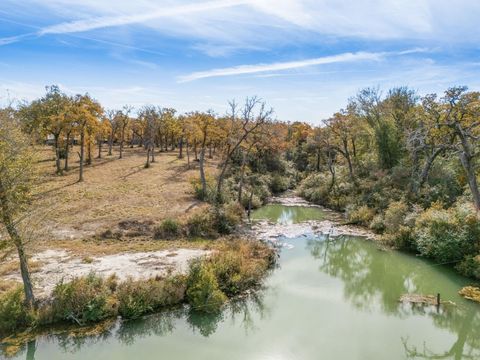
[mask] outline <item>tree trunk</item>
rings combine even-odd
[[[463,166],[467,174],[468,182],[471,191],[474,204],[475,208],[476,208],[477,212],[480,211],[480,193],[473,164],[471,156],[464,151],[460,153],[460,159]]]
[[[89,135],[89,138],[87,148],[87,165],[91,165],[92,161],[91,146],[91,138]]]
[[[60,161],[60,155],[59,142],[59,138],[60,134],[59,133],[54,135],[55,154],[56,172],[56,174],[61,175],[62,173],[62,171]]]
[[[240,176],[238,192],[238,197],[237,199],[239,204],[241,205],[242,203],[242,201],[244,177],[246,162],[246,158],[247,154],[244,150],[242,153],[242,160]]]
[[[205,147],[202,147],[201,151],[200,152],[200,159],[199,163],[200,169],[200,174],[202,189],[202,196],[205,197],[207,192],[207,186],[205,173],[204,168],[205,151]]]
[[[251,212],[253,196],[254,192],[253,193],[253,188],[252,188],[249,198],[248,205],[248,209],[247,214],[249,222],[251,218]]]
[[[197,146],[197,141],[195,138],[194,143],[194,149],[195,161],[198,161],[198,157]]]
[[[335,184],[336,178],[336,173],[335,169],[334,162],[335,161],[331,152],[331,150],[329,150],[328,153],[328,168],[331,175],[331,183],[329,187],[329,190],[332,190]]]
[[[65,149],[65,154],[64,167],[64,171],[68,171],[69,170],[69,166],[68,162],[69,158],[69,154],[70,138],[71,132],[68,132],[67,135]]]
[[[101,156],[102,148],[103,139],[99,139],[98,142],[98,154],[97,158],[100,159],[101,159],[102,155]]]
[[[126,128],[122,127],[121,136],[120,146],[119,155],[119,159],[122,159],[123,157],[123,151],[124,141],[125,129]]]
[[[24,250],[24,246],[11,215],[5,190],[1,178],[0,179],[0,200],[2,221],[9,235],[17,250],[20,264],[20,269],[23,283],[26,302],[29,307],[33,306],[35,302],[32,283],[30,277],[27,258]]]
[[[460,138],[463,151],[460,152],[460,159],[463,166],[466,172],[470,189],[472,194],[474,205],[478,213],[480,210],[480,192],[478,186],[473,160],[474,160],[473,155],[469,141],[460,123],[456,123],[456,130],[457,134]]]
[[[418,194],[418,192],[422,187],[427,180],[429,175],[430,170],[437,156],[441,154],[442,153],[444,149],[442,148],[438,148],[427,158],[425,164],[423,168],[417,185],[414,186],[413,190],[414,194]]]
[[[357,155],[356,148],[356,144],[354,139],[352,138],[351,140],[353,152],[353,155],[354,159],[355,159]]]
[[[79,176],[79,180],[77,181],[81,182],[84,180],[83,175],[84,160],[84,156],[85,136],[85,130],[83,129],[81,130],[80,139],[80,153],[79,155],[80,159]]]
[[[209,147],[209,159],[212,159],[213,158],[212,151],[212,145],[210,142]]]
[[[114,137],[114,131],[113,128],[110,134],[109,141],[109,146],[108,155],[111,156],[112,154],[113,143]]]
[[[26,360],[35,360],[35,354],[37,346],[36,344],[36,340],[32,340],[27,343],[27,345]]]
[[[348,166],[349,172],[350,177],[353,183],[356,184],[356,180],[354,176],[353,166],[352,163],[349,150],[348,149],[348,140],[344,139],[346,140],[343,140],[344,152],[344,157],[346,158]]]
[[[321,159],[320,157],[321,153],[320,149],[317,150],[316,159],[316,171],[319,172],[320,170],[320,159]]]
[[[147,157],[145,165],[145,168],[149,168],[150,166],[150,153],[151,149],[150,146],[148,146],[147,151]]]
[[[221,197],[221,193],[223,185],[223,183],[226,171],[228,164],[229,158],[227,158],[223,164],[222,167],[221,171],[218,177],[217,184],[217,189],[216,193],[217,201],[219,201]]]
[[[179,145],[179,153],[178,158],[181,159],[183,158],[183,137],[180,137],[178,147]]]
[[[187,160],[187,169],[190,169],[190,155],[189,146],[188,139],[186,140],[186,144]]]

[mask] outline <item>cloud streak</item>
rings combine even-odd
[[[232,76],[248,74],[264,73],[267,72],[288,70],[319,65],[350,62],[365,61],[378,61],[390,56],[400,56],[421,53],[430,52],[431,50],[427,48],[413,48],[407,50],[392,52],[349,52],[335,55],[303,60],[286,62],[279,62],[267,64],[241,65],[225,68],[213,69],[205,71],[196,72],[178,77],[176,82],[183,83],[198,80],[206,78]]]
[[[252,0],[214,0],[201,3],[194,3],[177,6],[157,8],[147,13],[143,13],[130,15],[124,15],[92,17],[87,19],[65,22],[41,28],[36,32],[19,35],[10,37],[0,38],[0,46],[17,42],[27,38],[42,36],[52,34],[69,34],[85,32],[99,29],[145,23],[154,20],[164,18],[170,18],[197,13],[200,13],[250,4]]]
[[[351,52],[341,54],[297,61],[270,63],[272,64],[241,65],[232,67],[208,70],[206,71],[194,72],[190,74],[178,77],[178,82],[188,82],[206,78],[231,76],[249,74],[296,69],[311,66],[338,63],[361,61],[378,61],[385,57],[388,53],[382,52],[362,52],[350,53]]]
[[[91,31],[92,30],[110,27],[130,25],[142,23],[161,18],[165,18],[194,13],[197,13],[248,4],[250,2],[246,0],[227,0],[225,1],[212,1],[196,4],[189,4],[166,8],[160,8],[148,13],[130,15],[114,16],[107,16],[61,23],[56,25],[46,27],[39,31],[39,35],[54,34],[64,34]]]

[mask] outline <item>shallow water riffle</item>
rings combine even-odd
[[[356,237],[343,236],[328,240],[324,235],[309,235],[281,239],[293,246],[282,249],[278,267],[267,278],[264,289],[246,298],[233,301],[219,314],[207,315],[192,312],[185,308],[167,311],[135,321],[117,322],[108,332],[92,337],[74,338],[63,335],[53,335],[40,337],[14,357],[40,360],[65,359],[254,359],[334,359],[338,360],[455,359],[480,359],[480,306],[459,297],[458,290],[471,281],[456,274],[452,269],[403,253],[379,250],[373,242]],[[399,303],[400,296],[407,293],[428,294],[440,293],[442,300],[454,301],[456,306],[426,307]]]

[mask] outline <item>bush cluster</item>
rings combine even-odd
[[[301,183],[298,190],[299,195],[312,202],[345,212],[345,216],[348,222],[368,227],[380,235],[381,242],[399,249],[411,251],[434,260],[438,263],[446,263],[455,265],[457,270],[465,275],[480,279],[480,221],[470,198],[460,196],[463,191],[453,169],[441,160],[432,170],[428,182],[416,193],[410,192],[410,176],[404,165],[399,165],[388,171],[378,170],[374,163],[365,162],[357,168],[357,178],[354,186],[344,167],[337,167],[335,185],[332,186],[330,174],[326,171],[309,174]]]
[[[154,238],[159,239],[170,239],[175,238],[180,235],[181,231],[179,222],[177,220],[173,219],[164,219],[161,224],[154,229]]]
[[[275,263],[276,257],[274,250],[267,245],[256,241],[242,240],[225,241],[221,250],[213,255],[201,261],[197,260],[191,264],[187,285],[187,297],[189,302],[193,308],[209,312],[217,312],[221,307],[227,298],[237,295],[253,287],[260,285],[268,269]]]
[[[24,306],[25,300],[23,288],[19,286],[12,289],[0,296],[0,335],[12,333],[16,330],[30,326],[34,320],[34,314]]]
[[[116,279],[112,277],[106,280],[92,273],[84,277],[76,278],[69,282],[61,282],[57,284],[52,294],[51,306],[52,316],[55,321],[66,321],[84,324],[99,321],[116,314],[117,308],[117,302],[113,295],[116,285]]]
[[[143,281],[129,279],[119,285],[116,292],[116,296],[118,303],[118,314],[125,319],[134,319],[139,317],[146,313],[155,311],[163,307],[170,306],[184,302],[186,284],[185,277],[178,275],[170,278],[162,279],[151,279]]]

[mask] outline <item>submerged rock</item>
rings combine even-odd
[[[437,295],[410,294],[404,294],[400,297],[399,302],[406,304],[406,303],[424,305],[430,306],[449,305],[454,305],[456,304],[450,301],[441,301],[440,297]]]

